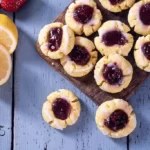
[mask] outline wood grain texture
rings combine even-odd
[[[52,22],[57,15],[72,1],[70,0],[37,0],[35,6],[35,1],[31,1],[16,14],[16,23],[19,29],[19,43],[18,47],[16,51],[15,76],[15,117],[14,128],[15,132],[14,137],[14,150],[126,150],[126,138],[115,140],[111,139],[106,136],[102,135],[97,128],[95,122],[95,114],[97,107],[93,102],[69,82],[66,80],[51,68],[50,68],[48,64],[40,58],[36,51],[35,45],[40,29],[46,24]],[[46,100],[47,95],[52,92],[64,88],[68,89],[72,91],[80,98],[81,104],[82,109],[80,118],[75,125],[67,128],[63,131],[59,131],[52,128],[46,123],[44,121],[41,114],[42,105]]]
[[[11,140],[12,130],[12,76],[11,76],[8,82],[2,86],[0,88],[0,150],[9,150],[11,149],[11,145],[12,139]],[[8,13],[4,11],[0,10],[0,14],[1,13],[8,15],[11,19],[12,18],[12,14]]]
[[[138,86],[148,77],[148,73],[145,72],[136,67],[133,56],[132,52],[131,52],[129,57],[126,58],[131,62],[131,63],[134,69],[134,73],[132,81],[128,88],[123,90],[122,92],[115,94],[110,94],[103,91],[99,89],[99,88],[96,84],[95,80],[94,79],[93,70],[91,73],[84,77],[80,78],[74,78],[70,76],[65,72],[60,63],[58,60],[53,60],[48,57],[44,56],[39,47],[39,45],[37,42],[37,50],[40,56],[47,61],[50,66],[54,68],[57,72],[64,76],[64,77],[70,81],[78,88],[93,100],[96,104],[100,105],[102,102],[115,98],[121,98],[127,100],[128,100],[130,96],[134,93]],[[111,13],[106,10],[100,5],[99,0],[95,0],[97,3],[98,8],[101,10],[104,19],[103,20],[103,22],[104,22],[108,20],[120,20],[125,23],[128,24],[127,21],[127,11],[124,11],[120,16],[120,13],[116,14]],[[61,22],[65,23],[64,18],[66,10],[66,9],[56,18],[55,22]],[[96,33],[89,37],[93,42],[94,37],[96,37],[97,33]],[[132,30],[132,33],[135,39],[136,40],[138,36]],[[101,56],[98,57],[101,58]]]

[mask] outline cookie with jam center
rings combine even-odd
[[[112,99],[114,100],[107,101],[100,105],[96,112],[96,114],[95,118],[97,126],[101,132],[105,135],[108,135],[109,137],[116,138],[120,138],[128,136],[129,134],[133,132],[136,126],[136,116],[131,105],[130,105],[125,101],[121,99]]]
[[[73,31],[67,25],[63,25],[63,24],[59,22],[55,22],[44,26],[41,30],[38,37],[38,42],[40,46],[40,48],[43,54],[51,58],[52,59],[59,59],[63,57],[65,55],[69,54],[73,47],[75,42],[75,36]]]
[[[88,36],[97,31],[101,24],[102,19],[102,15],[99,9],[97,9],[96,3],[92,0],[77,0],[71,4],[68,9],[65,15],[65,20],[67,25],[78,35],[82,35],[83,33],[87,36]]]
[[[47,97],[47,101],[43,104],[42,112],[42,115],[45,121],[48,123],[54,128],[62,130],[68,126],[68,125],[72,125],[75,124],[78,119],[80,115],[81,108],[80,107],[80,103],[77,97],[70,91],[65,89],[61,89],[61,90],[52,93]]]
[[[135,2],[135,0],[99,0],[103,7],[109,11],[112,12],[116,12],[114,13],[119,12],[120,12],[124,10],[129,9]]]
[[[128,17],[128,21],[131,27],[134,28],[134,31],[139,34],[142,35],[146,36],[146,35],[150,34],[150,0],[142,0],[138,2],[133,5],[129,12]]]
[[[136,42],[134,50],[134,56],[137,66],[141,69],[147,72],[150,72],[150,35],[145,36],[139,37],[137,41]]]
[[[96,63],[98,56],[98,54],[96,50],[95,49],[94,43],[88,39],[83,37],[77,36],[75,39],[75,45],[71,52],[66,56],[65,56],[60,60],[61,64],[66,72],[71,76],[74,77],[82,77],[88,74],[94,67]]]
[[[123,57],[118,54],[114,54],[114,55],[105,56],[98,61],[95,68],[94,73],[94,77],[96,82],[100,89],[101,89],[109,93],[116,93],[120,92],[124,89],[128,87],[132,79],[133,73],[133,69],[131,64]]]
[[[120,21],[115,20],[111,20],[104,23],[103,24],[98,30],[99,36],[94,39],[94,42],[97,49],[102,55],[119,54],[123,56],[128,56],[128,55],[131,50],[132,49],[134,40],[133,36],[129,33],[130,29],[128,26]]]

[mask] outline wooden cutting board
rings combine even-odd
[[[125,89],[121,92],[116,94],[110,94],[103,91],[97,86],[95,81],[94,79],[93,70],[91,73],[84,77],[80,78],[74,78],[69,76],[63,69],[63,68],[60,63],[59,60],[53,60],[48,57],[44,56],[40,49],[38,43],[37,44],[37,51],[42,58],[52,67],[59,73],[62,75],[72,83],[89,97],[97,104],[99,105],[103,102],[107,100],[110,100],[114,98],[121,98],[127,100],[128,100],[130,96],[134,93],[137,87],[148,77],[148,73],[145,72],[136,67],[136,66],[133,55],[133,48],[132,51],[127,58],[133,66],[134,70],[133,78],[132,81],[127,89]],[[127,24],[128,24],[127,19],[128,10],[120,13],[112,13],[103,8],[100,3],[99,0],[95,0],[99,9],[101,10],[103,17],[103,22],[107,21],[108,20],[119,20]],[[65,23],[64,19],[65,17],[65,13],[68,7],[55,19],[54,23],[55,22],[60,22]],[[97,33],[94,33],[93,35],[88,38],[92,40],[97,36]],[[138,37],[139,36],[132,31],[131,32],[133,35],[135,40],[138,38]],[[99,53],[99,58],[103,57],[102,56],[101,57]]]

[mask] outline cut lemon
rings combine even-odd
[[[13,53],[16,48],[18,41],[18,33],[17,28],[13,21],[7,16],[3,14],[0,14],[0,44],[4,46],[10,54]]]
[[[12,66],[12,62],[10,54],[8,52],[4,46],[0,45],[0,85],[2,85],[7,82],[11,74]]]

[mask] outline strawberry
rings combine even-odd
[[[10,12],[15,12],[19,10],[27,1],[28,0],[1,0],[1,8],[2,8],[7,11]]]

